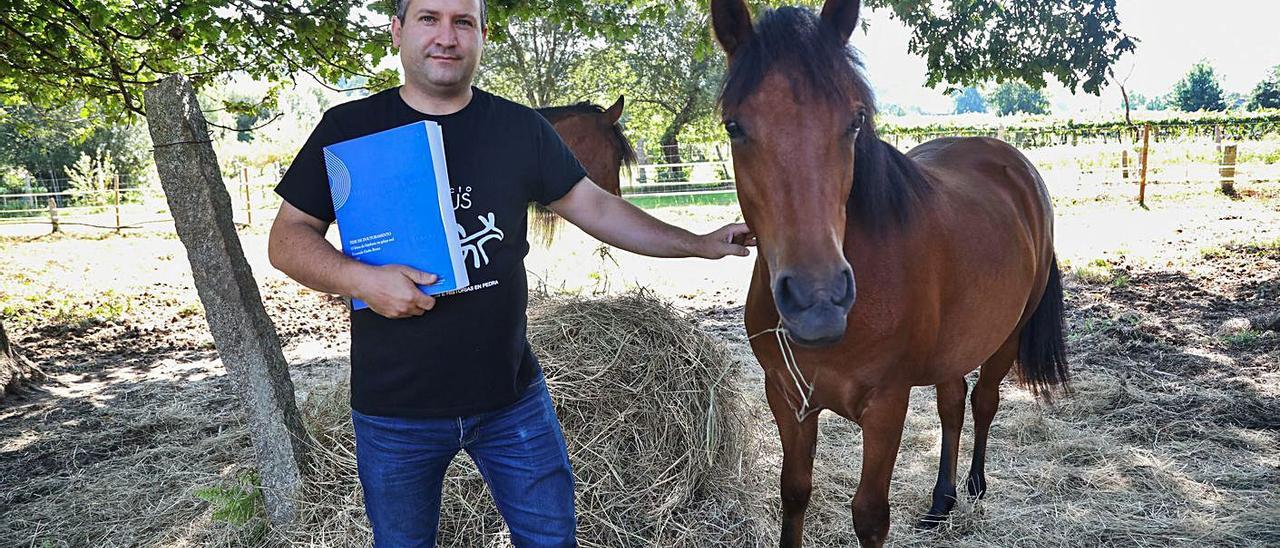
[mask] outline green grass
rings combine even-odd
[[[1122,289],[1131,285],[1131,278],[1125,273],[1112,271],[1112,278],[1109,284],[1112,287],[1118,289]]]
[[[176,312],[177,317],[182,318],[186,318],[198,315],[203,312],[203,308],[200,302],[188,302],[178,309]]]
[[[1229,257],[1230,253],[1227,249],[1221,246],[1215,245],[1200,249],[1200,256],[1204,259],[1216,259]]]
[[[1280,252],[1280,238],[1268,241],[1254,242],[1247,243],[1241,246],[1246,253],[1254,255]]]
[[[1232,242],[1225,244],[1206,247],[1200,249],[1200,256],[1204,259],[1219,259],[1229,257],[1235,253],[1247,255],[1267,255],[1280,252],[1280,237],[1272,240],[1267,240],[1247,242]]]
[[[262,493],[255,474],[245,474],[240,476],[235,484],[206,487],[195,491],[194,496],[209,503],[214,507],[212,516],[214,520],[239,525],[245,524],[256,516],[262,506]]]
[[[193,493],[195,497],[212,505],[212,520],[241,528],[242,540],[249,545],[257,545],[264,539],[267,532],[267,521],[265,517],[265,505],[259,479],[255,473],[242,473],[232,484],[212,486],[199,489]]]
[[[1251,329],[1246,329],[1237,333],[1222,336],[1221,339],[1223,343],[1232,348],[1246,348],[1254,346],[1259,342],[1261,335],[1258,331]]]
[[[1096,259],[1086,264],[1072,269],[1074,276],[1083,283],[1094,285],[1103,285],[1112,284],[1116,279],[1116,275],[1112,267],[1108,261],[1104,259]],[[1128,286],[1128,278],[1126,275],[1123,284]]]
[[[644,209],[696,205],[732,205],[738,203],[736,191],[729,190],[727,191],[704,194],[665,196],[654,196],[634,195],[624,196],[628,201],[637,206]]]
[[[60,325],[81,329],[122,320],[132,308],[133,304],[129,296],[109,289],[84,301],[65,295],[32,293],[19,297],[11,295],[0,301],[0,315],[20,325]]]

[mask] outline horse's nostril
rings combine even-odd
[[[793,277],[789,275],[780,275],[777,281],[777,286],[775,292],[775,297],[780,310],[789,311],[803,310],[808,307],[808,303],[804,302],[804,297],[797,292],[798,288]]]
[[[842,293],[839,298],[832,301],[839,306],[846,307],[851,307],[856,298],[856,285],[852,270],[846,267],[842,272],[842,283],[841,285]]]

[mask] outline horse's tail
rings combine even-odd
[[[1050,400],[1054,387],[1062,387],[1065,391],[1069,376],[1064,334],[1064,300],[1060,269],[1055,255],[1051,263],[1048,281],[1044,292],[1028,323],[1023,328],[1020,335],[1018,357],[1022,382],[1031,389],[1035,395]]]
[[[529,221],[529,229],[530,239],[539,243],[545,248],[549,248],[555,240],[560,227],[560,217],[548,208],[535,202],[530,208]]]

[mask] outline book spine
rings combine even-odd
[[[469,277],[462,254],[457,222],[454,210],[441,126],[435,123],[427,123],[426,129],[430,147],[437,188],[436,192],[440,205],[441,224],[445,227],[445,232],[453,269],[450,277],[454,282],[451,289],[462,289],[470,285]]]

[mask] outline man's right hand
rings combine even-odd
[[[434,308],[435,298],[423,293],[417,286],[435,284],[439,278],[435,275],[401,265],[373,266],[361,265],[362,269],[358,274],[358,281],[351,297],[364,301],[374,312],[391,319],[400,319],[419,316]]]

